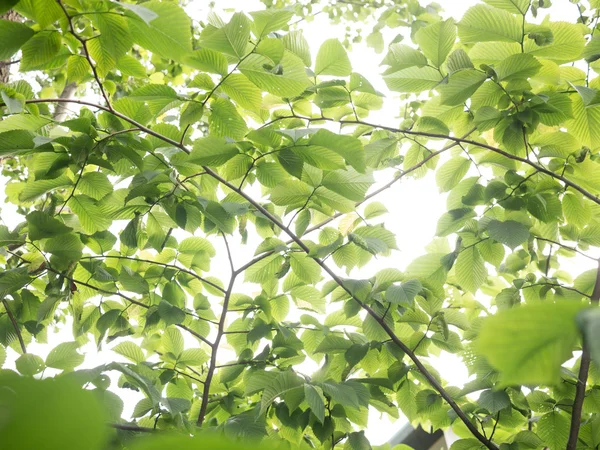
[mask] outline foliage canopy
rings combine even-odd
[[[600,278],[595,256],[600,245],[600,77],[599,1],[573,2],[581,18],[575,23],[536,18],[548,0],[486,0],[470,8],[459,22],[442,18],[438,5],[423,6],[414,1],[322,2],[333,20],[376,20],[366,42],[379,52],[384,46],[383,28],[403,30],[388,45],[381,74],[390,91],[397,92],[403,117],[394,128],[370,122],[369,113],[382,107],[383,95],[353,67],[346,50],[351,38],[326,40],[314,55],[297,25],[317,2],[302,2],[294,9],[285,1],[264,1],[268,9],[223,19],[211,13],[198,26],[175,1],[120,2],[105,0],[2,0],[0,14],[14,7],[23,21],[0,20],[0,59],[19,58],[19,72],[36,74],[36,84],[18,76],[1,87],[0,149],[7,200],[17,206],[23,221],[14,229],[0,224],[0,366],[14,350],[18,375],[6,368],[0,375],[0,404],[9,414],[0,420],[0,439],[30,448],[41,445],[24,424],[44,422],[51,435],[44,448],[165,448],[197,448],[194,439],[179,434],[130,443],[133,434],[166,430],[215,435],[283,447],[370,449],[364,433],[370,408],[435,429],[451,427],[461,438],[451,450],[594,449],[600,445]],[[428,251],[402,270],[391,264],[366,280],[358,269],[397,250],[394,227],[384,224],[387,208],[375,198],[382,192],[431,173],[448,202]],[[442,351],[460,355],[472,376],[463,387],[450,386],[428,362]],[[44,358],[27,349],[30,343],[45,343],[58,323],[72,326],[73,341],[56,344]],[[81,370],[85,357],[79,350],[89,343],[128,360]],[[111,391],[110,374],[117,373],[119,386],[143,393],[130,421],[122,417],[123,401]],[[588,263],[590,270],[573,274],[572,260]],[[75,98],[60,94],[67,85],[80,85]],[[301,370],[308,359],[319,368],[311,374]],[[60,428],[61,419],[78,429],[75,435]],[[386,184],[375,182],[390,171],[394,177]],[[240,258],[252,245],[253,259]],[[57,376],[38,382],[47,372]]]

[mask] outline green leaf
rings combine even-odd
[[[73,262],[79,260],[81,257],[84,246],[77,234],[73,233],[67,233],[58,235],[47,240],[44,244],[44,251],[50,253],[64,262]]]
[[[21,47],[22,55],[20,66],[20,71],[26,71],[33,70],[51,61],[58,53],[61,47],[61,35],[56,31],[42,31],[32,37]]]
[[[111,218],[106,216],[94,200],[88,196],[82,195],[75,195],[67,203],[69,207],[77,216],[84,230],[89,234],[91,234],[108,229],[112,222]]]
[[[483,84],[487,77],[485,73],[474,69],[466,69],[453,73],[449,78],[448,83],[444,85],[440,85],[439,89],[441,97],[442,104],[450,106],[458,105],[464,102],[473,95],[476,90]]]
[[[222,83],[221,88],[225,93],[241,107],[251,110],[256,110],[260,109],[262,102],[262,93],[244,74],[231,74]]]
[[[385,300],[390,303],[397,304],[407,307],[414,307],[414,298],[423,288],[421,284],[418,280],[410,280],[397,285],[392,285],[387,288]]]
[[[228,100],[224,98],[219,98],[212,100],[210,106],[211,114],[209,127],[212,134],[219,137],[228,137],[237,140],[242,139],[248,131],[246,123],[233,104]]]
[[[385,82],[389,89],[396,92],[417,93],[432,89],[438,85],[442,81],[442,77],[438,71],[431,67],[410,67],[383,76]]]
[[[311,136],[308,142],[311,146],[323,147],[332,151],[343,157],[357,172],[364,173],[366,169],[364,150],[361,141],[351,136],[337,134],[325,129],[319,129],[319,131]]]
[[[161,341],[165,352],[169,353],[175,357],[175,358],[179,358],[184,350],[184,343],[183,336],[179,330],[173,326],[169,326],[165,331],[162,336]]]
[[[252,12],[250,14],[253,18],[253,26],[256,37],[262,37],[272,32],[287,28],[289,20],[294,16],[294,11],[290,9],[266,9],[268,10]]]
[[[514,14],[518,14],[525,15],[529,8],[530,4],[530,0],[482,0],[486,3],[493,7],[503,9],[508,11]]]
[[[196,140],[194,143],[193,149],[188,158],[187,161],[195,164],[212,166],[217,167],[224,164],[239,153],[238,149],[235,145],[227,143],[226,139],[213,136],[209,136]]]
[[[522,26],[519,19],[507,11],[497,9],[484,4],[478,4],[468,9],[461,20],[458,24],[458,34],[461,41],[466,44],[487,41],[521,42],[523,35],[522,30]]]
[[[465,249],[460,252],[456,260],[455,267],[457,280],[463,289],[475,293],[487,278],[487,272],[484,261],[478,249],[475,246]]]
[[[80,346],[78,342],[64,342],[59,344],[50,351],[46,359],[46,366],[62,370],[69,371],[80,365],[84,362],[85,357],[77,351]]]
[[[549,45],[539,46],[532,39],[525,42],[525,50],[526,52],[539,58],[543,58],[553,60],[561,64],[579,59],[586,42],[582,29],[579,24],[574,24],[566,22],[550,22],[547,25],[551,32],[553,39]]]
[[[293,271],[299,278],[307,283],[316,284],[321,278],[321,268],[315,260],[304,254],[300,253],[292,253],[290,256],[290,264]]]
[[[292,371],[284,371],[275,378],[270,385],[267,386],[263,392],[261,400],[260,413],[263,414],[276,398],[281,396],[295,389],[302,388],[304,384],[301,378]]]
[[[436,174],[436,181],[442,192],[446,192],[451,190],[459,183],[469,170],[471,163],[469,159],[458,157],[454,157],[442,165],[438,170]]]
[[[251,81],[262,90],[281,97],[288,98],[299,96],[309,86],[309,82],[304,65],[301,59],[287,50],[279,63],[281,67],[281,71],[268,70],[267,67],[275,66],[273,61],[263,55],[253,54],[249,55],[239,66],[239,70]]]
[[[148,23],[137,18],[128,21],[132,37],[137,44],[157,54],[166,59],[173,59],[177,61],[184,62],[186,58],[192,51],[191,21],[185,12],[175,3],[153,0],[142,4],[144,8],[154,13],[158,16]]]
[[[288,180],[280,184],[277,189],[272,192],[270,199],[274,204],[283,206],[288,205],[296,205],[301,206],[312,193],[313,189],[306,184],[295,180]]]
[[[363,200],[368,189],[375,182],[371,173],[365,174],[359,173],[352,169],[347,170],[339,170],[328,172],[323,178],[322,185],[331,190],[351,200],[358,202]]]
[[[14,449],[31,449],[62,450],[71,448],[102,449],[108,438],[107,430],[104,424],[109,420],[96,392],[82,388],[82,384],[70,376],[50,377],[41,381],[26,377],[20,377],[10,373],[3,373],[0,379],[0,385],[13,395],[4,395],[2,401],[3,408],[12,413],[6,417],[2,430],[2,441],[3,447]],[[30,432],[26,422],[39,424],[37,433]]]
[[[443,64],[453,46],[456,39],[456,27],[453,20],[449,20],[438,22],[419,29],[415,35],[415,41],[428,59],[432,62],[434,66],[439,67]]]
[[[80,192],[96,200],[99,200],[113,191],[113,185],[105,174],[101,172],[88,172],[83,175],[79,181],[78,188]]]
[[[321,423],[324,423],[325,415],[325,407],[323,397],[322,390],[318,387],[305,383],[304,386],[304,390],[305,398],[312,412],[317,418]]]
[[[34,31],[29,27],[21,23],[7,20],[0,20],[0,40],[3,44],[0,50],[0,60],[8,60],[34,35]]]
[[[487,229],[490,238],[509,247],[514,250],[517,247],[529,239],[530,233],[528,228],[524,225],[522,223],[511,220],[503,222],[496,220],[491,220]]]
[[[228,73],[228,62],[226,57],[222,54],[214,50],[207,48],[202,48],[191,53],[186,59],[186,64],[193,68],[211,73],[214,73],[224,75]]]
[[[29,231],[29,239],[36,240],[52,237],[62,234],[69,233],[72,229],[56,219],[41,211],[34,211],[27,215],[27,220]]]
[[[262,259],[245,271],[245,281],[250,282],[259,283],[259,284],[273,279],[280,268],[284,260],[282,256],[277,254],[272,254]]]
[[[491,414],[496,414],[501,410],[510,406],[511,404],[510,398],[506,392],[502,390],[500,391],[494,391],[490,389],[482,391],[480,395],[478,400],[478,404],[483,408],[487,410]]]
[[[352,71],[352,67],[346,51],[338,39],[329,39],[324,42],[319,49],[316,59],[315,68],[316,75],[349,76]]]
[[[558,411],[554,411],[543,415],[539,420],[537,426],[537,433],[549,450],[559,450],[565,449],[569,438],[570,428],[570,421],[565,414]]]
[[[251,27],[251,23],[247,17],[241,12],[237,12],[232,17],[229,23],[220,28],[217,28],[211,25],[204,28],[200,36],[200,40],[203,46],[241,59],[246,53],[246,49],[249,42]]]
[[[500,373],[501,385],[526,384],[542,384],[551,385],[560,382],[560,365],[571,356],[578,334],[575,318],[582,305],[577,303],[538,303],[502,311],[491,317],[487,318],[478,338],[477,348]]]
[[[130,341],[124,341],[112,348],[112,352],[113,351],[125,357],[134,363],[138,364],[146,360],[146,358],[144,354],[138,345]]]
[[[29,353],[24,353],[15,361],[15,365],[17,369],[22,375],[31,376],[41,372],[45,367],[44,362],[42,358],[36,355]]]
[[[306,67],[311,67],[311,54],[309,45],[302,33],[302,30],[289,31],[282,40],[284,47],[296,56],[303,62]]]
[[[364,430],[359,432],[353,432],[348,435],[348,438],[344,445],[344,450],[371,450],[372,448],[368,440],[365,436]]]
[[[530,54],[521,53],[510,56],[498,64],[495,69],[499,81],[511,81],[517,79],[527,79],[536,75],[542,66],[538,60]]]

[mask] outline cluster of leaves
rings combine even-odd
[[[533,21],[533,14],[546,3],[526,0],[488,0],[469,9],[458,23],[418,9],[421,26],[413,34],[414,46],[393,41],[383,62],[387,87],[406,97],[404,121],[396,128],[369,123],[368,114],[382,107],[384,96],[353,68],[343,45],[336,39],[324,42],[314,58],[301,32],[288,30],[295,12],[275,7],[248,15],[236,13],[226,22],[212,14],[198,30],[177,2],[151,0],[140,4],[100,0],[14,0],[0,2],[2,12],[12,6],[25,18],[23,22],[0,21],[0,60],[20,53],[20,72],[38,71],[53,82],[40,91],[21,79],[1,86],[0,153],[8,198],[24,219],[13,229],[0,225],[0,363],[9,347],[20,354],[15,365],[21,376],[40,378],[46,367],[63,373],[56,378],[75,377],[102,399],[115,426],[134,431],[207,428],[231,438],[254,439],[278,438],[296,447],[370,449],[364,434],[370,408],[432,428],[452,428],[461,438],[451,449],[594,449],[600,444],[600,374],[590,360],[600,361],[598,304],[600,285],[595,268],[576,277],[561,268],[569,257],[588,258],[600,244],[600,133],[599,38],[596,31],[600,2],[579,5],[580,23]],[[391,266],[366,279],[349,276],[378,256],[387,256],[397,249],[395,235],[382,222],[387,208],[372,199],[402,180],[423,177],[433,170],[441,192],[447,193],[447,212],[439,219],[435,241],[403,271]],[[460,388],[448,385],[428,361],[443,351],[461,355],[473,379]],[[78,349],[91,342],[101,349],[108,341],[128,361],[77,371],[85,359]],[[27,349],[31,342],[44,343],[57,322],[71,325],[74,340],[56,345],[44,359]],[[129,425],[122,417],[123,403],[112,391],[108,373],[121,373],[117,385],[143,393]],[[93,86],[74,99],[52,95],[67,83]],[[52,114],[63,103],[81,107],[57,123]],[[371,190],[378,173],[394,171],[392,182]],[[305,360],[319,365],[312,374],[302,372]],[[244,248],[255,247],[254,258],[243,261]]]

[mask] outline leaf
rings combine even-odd
[[[235,145],[227,143],[226,139],[213,136],[208,136],[194,141],[193,149],[188,158],[187,161],[195,164],[212,166],[217,167],[224,164],[239,153],[239,152]]]
[[[485,73],[474,69],[465,69],[450,75],[448,83],[439,87],[442,104],[450,106],[458,105],[464,102],[473,95],[476,90],[483,84],[487,77]]]
[[[46,367],[42,358],[36,355],[29,353],[24,353],[15,361],[15,365],[18,371],[23,375],[28,376],[32,376],[40,372]]]
[[[143,4],[143,8],[154,13],[158,16],[149,22],[136,18],[128,20],[132,37],[137,44],[157,54],[166,59],[172,59],[183,62],[192,51],[191,21],[185,12],[175,3],[152,0]]]
[[[61,38],[59,32],[43,31],[36,34],[25,42],[25,44],[21,47],[22,55],[20,66],[20,71],[24,72],[35,69],[44,65],[57,55],[61,47]]]
[[[442,165],[438,170],[436,174],[436,181],[442,192],[446,192],[451,190],[459,183],[469,170],[471,163],[469,159],[458,157],[454,157]]]
[[[331,190],[351,200],[358,202],[363,200],[368,189],[374,182],[372,174],[361,174],[352,169],[347,170],[337,170],[328,172],[323,178],[322,185]]]
[[[318,387],[305,383],[304,386],[304,390],[305,398],[312,412],[317,418],[321,423],[324,423],[325,415],[325,407],[323,397],[322,390]]]
[[[415,35],[415,41],[428,59],[432,62],[434,66],[439,67],[443,64],[453,46],[456,39],[456,27],[453,20],[449,20],[437,22],[419,29]]]
[[[554,411],[543,415],[539,420],[537,426],[537,433],[549,450],[561,450],[567,447],[566,446],[568,441],[570,429],[570,422],[566,415],[558,411]]]
[[[223,54],[208,48],[201,48],[203,49],[196,50],[186,58],[186,64],[193,68],[211,73],[214,73],[224,75],[228,73],[228,63],[227,59]]]
[[[222,83],[221,88],[225,93],[241,107],[251,110],[256,110],[260,109],[262,102],[262,95],[261,90],[257,88],[254,84],[250,82],[246,76],[242,74],[230,74]]]
[[[245,282],[263,283],[274,278],[275,275],[283,262],[283,257],[278,254],[273,254],[262,259],[245,271]]]
[[[524,225],[522,223],[511,220],[503,222],[496,220],[491,220],[487,229],[490,238],[509,247],[514,250],[517,247],[529,239],[530,234],[528,228]]]
[[[287,370],[281,373],[273,380],[271,384],[266,387],[262,395],[260,410],[260,414],[264,414],[267,408],[272,404],[275,399],[292,390],[302,387],[304,384],[301,378],[292,371]]]
[[[461,41],[466,44],[488,41],[517,42],[521,42],[523,36],[521,23],[519,19],[507,11],[497,9],[484,4],[478,4],[468,9],[461,20],[458,24],[458,35]]]
[[[113,185],[105,174],[101,172],[89,172],[84,174],[79,181],[78,188],[80,192],[96,200],[99,200],[113,191]]]
[[[311,57],[310,48],[308,43],[304,37],[301,30],[295,30],[287,33],[282,39],[285,48],[302,60],[302,61],[306,67],[311,67]]]
[[[72,185],[71,179],[66,175],[62,175],[56,178],[45,180],[28,181],[25,185],[19,196],[19,200],[25,202],[29,202],[34,200],[46,193],[55,189]]]
[[[273,61],[263,55],[253,54],[249,55],[239,66],[239,70],[243,74],[258,87],[262,90],[281,97],[290,98],[300,95],[309,85],[309,81],[305,69],[304,64],[299,57],[286,50],[279,64],[281,67],[281,71],[275,71],[267,70],[265,67],[273,66]]]
[[[77,351],[80,345],[76,342],[64,342],[59,344],[50,351],[46,359],[46,366],[66,371],[69,371],[80,365],[84,362],[85,357]]]
[[[29,231],[29,239],[36,240],[52,237],[62,234],[69,233],[72,229],[56,219],[41,211],[34,211],[27,215],[27,220]]]
[[[300,253],[292,253],[290,256],[290,264],[293,271],[299,278],[307,283],[316,284],[321,278],[321,268],[315,260],[304,254]]]
[[[359,173],[364,173],[366,169],[364,150],[361,141],[351,136],[337,134],[325,129],[321,129],[312,135],[308,141],[309,145],[326,148],[340,155]]]
[[[0,40],[3,44],[0,50],[0,60],[8,60],[34,35],[34,31],[29,27],[19,22],[4,20],[0,20]]]
[[[527,41],[525,47],[526,52],[539,58],[543,58],[553,60],[561,64],[579,59],[586,42],[582,30],[579,25],[566,22],[552,22],[547,25],[551,32],[553,38],[552,42],[547,45],[539,46],[532,40]]]
[[[456,260],[455,267],[457,279],[462,288],[471,292],[475,293],[487,278],[487,272],[484,261],[478,249],[475,246],[465,249],[460,252]]]
[[[317,54],[315,65],[315,71],[316,75],[349,76],[352,71],[352,67],[346,51],[338,39],[335,38],[324,41]]]
[[[69,207],[77,216],[84,230],[89,234],[91,234],[108,229],[112,222],[112,220],[104,214],[100,208],[92,198],[84,195],[75,195],[67,203]]]
[[[217,28],[211,25],[204,28],[200,36],[200,41],[203,46],[241,59],[246,54],[251,28],[251,23],[247,17],[241,12],[236,12],[232,17],[229,23],[220,28]]]
[[[388,303],[399,304],[406,307],[414,307],[414,298],[423,288],[421,284],[418,280],[410,280],[397,285],[392,285],[387,288],[385,298]]]
[[[313,189],[306,184],[299,181],[289,180],[280,184],[277,189],[272,192],[271,193],[270,201],[277,205],[296,205],[301,206],[312,193]]]
[[[431,67],[410,67],[383,76],[385,82],[389,89],[396,92],[417,93],[432,89],[438,85],[442,81],[442,77],[438,71]]]
[[[233,104],[228,100],[224,98],[217,98],[212,101],[210,106],[211,114],[209,127],[212,134],[219,137],[228,137],[237,140],[242,139],[248,131],[246,123]]]
[[[130,341],[124,341],[112,348],[112,352],[113,351],[125,357],[134,363],[138,364],[146,360],[146,358],[139,346],[134,343]]]
[[[79,236],[74,233],[67,233],[58,235],[47,240],[44,244],[44,251],[50,253],[61,260],[64,263],[78,261],[81,257],[84,246]]]
[[[505,59],[496,66],[495,69],[499,81],[511,81],[517,79],[527,79],[536,75],[542,66],[538,60],[530,54],[519,53],[519,54],[512,55]]]
[[[268,10],[252,12],[250,14],[253,18],[253,26],[256,37],[262,37],[272,32],[287,28],[288,22],[294,14],[294,11],[290,9],[266,9]]]
[[[184,350],[184,342],[183,337],[180,330],[172,326],[166,329],[163,334],[161,340],[163,348],[165,352],[169,353],[178,359]]]
[[[482,0],[486,3],[493,7],[503,9],[508,11],[514,14],[518,14],[525,15],[529,8],[530,4],[530,0]]]
[[[477,344],[477,348],[499,372],[502,385],[525,384],[540,384],[551,385],[560,382],[560,365],[571,356],[578,334],[575,318],[582,305],[577,303],[538,303],[502,311],[486,319],[480,333]]]
[[[368,440],[365,436],[364,430],[359,432],[353,432],[348,435],[348,438],[344,445],[344,450],[371,450],[372,448]]]
[[[483,408],[487,410],[491,414],[495,414],[505,408],[509,407],[511,404],[510,398],[506,392],[502,390],[498,391],[494,391],[490,389],[481,392],[478,400],[478,404]]]

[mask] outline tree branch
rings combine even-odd
[[[197,421],[197,426],[201,426],[205,420],[209,399],[211,383],[217,366],[217,359],[219,344],[224,334],[225,324],[229,303],[234,285],[239,272],[234,269],[231,251],[225,235],[223,235],[231,270],[231,277],[225,295],[217,332],[212,349],[210,363],[205,380],[200,410]]]
[[[584,401],[591,359],[589,344],[583,334],[582,337],[582,352],[575,397],[572,408],[570,431],[566,450],[576,450],[581,423],[582,410]],[[600,260],[599,258],[595,285],[591,297],[591,302],[593,306],[597,307],[600,300]]]

